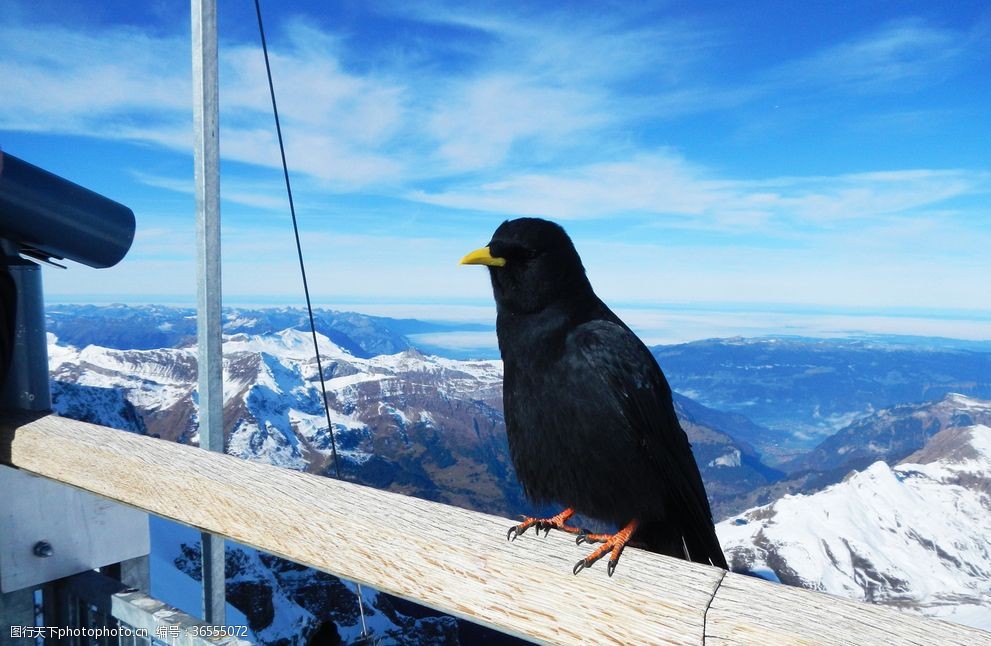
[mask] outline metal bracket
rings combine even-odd
[[[0,491],[4,492],[5,504],[0,515],[0,591],[5,593],[35,586],[91,569],[146,555],[150,552],[149,526],[147,514],[91,494],[2,465],[0,469]],[[39,549],[39,543],[47,543],[47,549]]]

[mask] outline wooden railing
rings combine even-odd
[[[991,633],[769,582],[634,549],[627,549],[614,577],[608,579],[601,564],[574,577],[571,566],[587,552],[566,535],[555,534],[537,539],[531,532],[511,544],[505,537],[510,520],[285,469],[54,416],[33,419],[8,415],[0,421],[0,462],[208,531],[274,554],[518,636],[547,643],[640,644],[658,643],[711,644],[991,644]]]

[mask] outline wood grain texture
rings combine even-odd
[[[827,644],[841,646],[886,646],[898,644],[926,646],[964,646],[991,645],[991,633],[866,603],[861,603],[817,592],[786,586],[728,572],[720,586],[707,614],[705,644],[728,646],[739,644]]]
[[[19,426],[4,423],[0,436],[0,459],[24,470],[96,493],[319,569],[527,638],[550,643],[579,642],[602,644],[701,643],[704,611],[723,571],[628,548],[613,578],[607,578],[603,562],[575,577],[571,568],[590,548],[575,546],[573,536],[556,533],[536,539],[532,530],[511,544],[505,534],[512,521],[339,481],[247,461],[238,458],[57,417],[45,417]]]
[[[281,468],[49,415],[32,421],[10,417],[0,418],[0,462],[71,485],[506,632],[546,643],[701,644],[707,631],[710,641],[728,644],[805,643],[863,644],[883,634],[889,643],[982,643],[987,633],[730,574],[718,569],[627,548],[614,577],[608,579],[602,562],[574,577],[571,566],[588,552],[588,546],[576,546],[572,536],[556,533],[536,539],[532,531],[511,544],[505,537],[510,520]]]

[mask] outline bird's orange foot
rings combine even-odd
[[[539,534],[542,529],[545,533],[545,537],[553,529],[575,534],[588,534],[584,529],[569,526],[564,523],[574,514],[573,509],[569,508],[563,511],[554,517],[543,519],[539,519],[531,517],[523,517],[523,522],[510,528],[507,533],[507,539],[512,541],[523,534],[531,527],[536,527],[536,533]]]
[[[599,542],[603,543],[585,558],[577,562],[572,570],[575,575],[584,569],[592,565],[607,553],[612,553],[607,568],[607,574],[611,577],[614,572],[621,554],[639,524],[638,520],[633,520],[621,530],[614,535],[602,534],[591,534],[581,531],[576,539],[576,544]]]

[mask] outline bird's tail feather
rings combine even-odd
[[[713,528],[699,528],[683,527],[668,521],[649,521],[641,523],[634,537],[634,544],[646,550],[704,564],[729,569]]]

